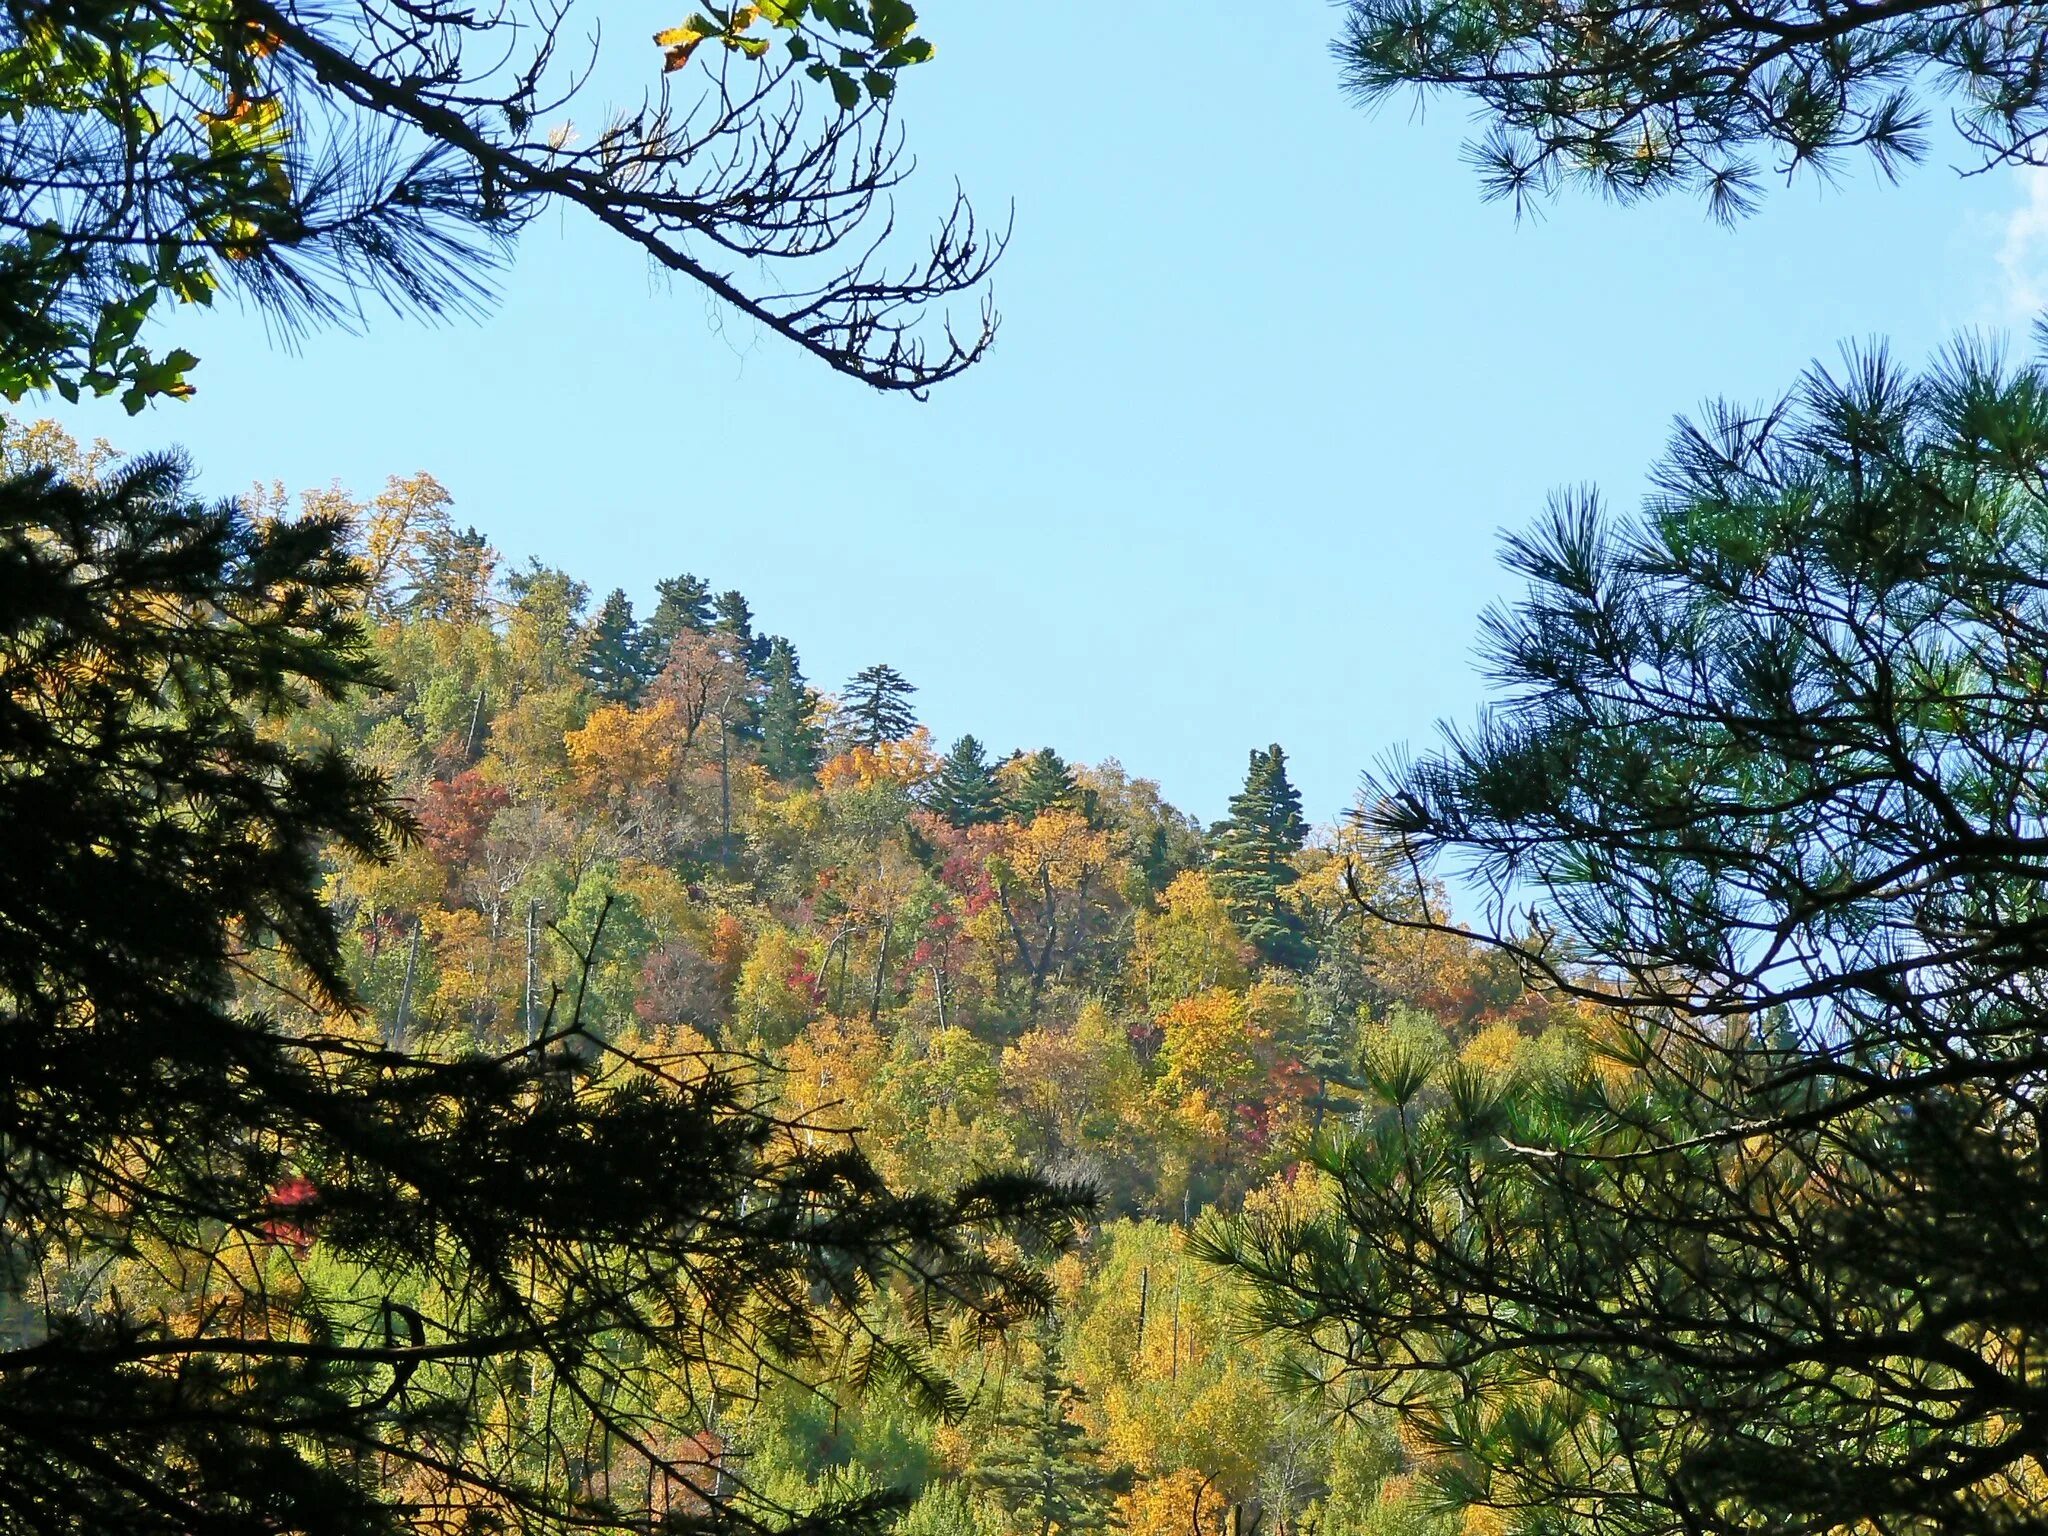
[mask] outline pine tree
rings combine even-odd
[[[644,627],[658,667],[678,635],[685,633],[707,633],[713,624],[712,598],[708,583],[692,574],[686,573],[656,582],[657,604]]]
[[[1212,881],[1230,908],[1233,919],[1266,962],[1303,970],[1315,959],[1299,915],[1281,899],[1281,892],[1299,877],[1291,860],[1305,845],[1307,828],[1302,815],[1300,796],[1288,779],[1283,749],[1276,743],[1263,752],[1252,751],[1244,787],[1229,803],[1229,817],[1212,829]]]
[[[1009,804],[1010,811],[1020,822],[1028,822],[1040,814],[1055,807],[1071,806],[1078,802],[1081,792],[1070,767],[1060,755],[1049,746],[1023,757],[1019,765]]]
[[[1768,412],[1725,401],[1678,429],[1642,515],[1613,514],[1589,491],[1559,502],[1507,548],[1527,592],[1488,619],[1483,663],[1499,692],[1482,722],[1370,784],[1358,822],[1410,872],[1455,871],[1495,897],[1479,920],[1498,954],[1571,996],[1599,1057],[1513,1071],[1482,1088],[1457,1056],[1374,1049],[1370,1109],[1346,1143],[1310,1156],[1341,1193],[1309,1214],[1196,1238],[1254,1280],[1256,1313],[1297,1332],[1342,1396],[1389,1405],[1432,1446],[1435,1492],[1474,1528],[1699,1536],[1825,1531],[2007,1536],[2048,1531],[2039,1478],[2048,1249],[2042,977],[2048,973],[2048,863],[2042,862],[2041,753],[2048,726],[2048,448],[2048,371],[1961,346],[1920,377],[1878,355],[1853,357],[1841,377],[1815,367]],[[1462,942],[1465,926],[1363,890],[1366,915]]]
[[[1036,1366],[1024,1376],[1018,1402],[1006,1403],[998,1414],[989,1441],[973,1467],[972,1480],[992,1493],[1007,1515],[1011,1536],[1076,1536],[1113,1529],[1119,1524],[1111,1496],[1131,1487],[1130,1470],[1105,1467],[1103,1446],[1072,1418],[1072,1410],[1087,1398],[1069,1379],[1055,1324],[1042,1327]]]
[[[941,763],[927,799],[927,807],[957,827],[965,827],[999,821],[1004,813],[1002,791],[980,741],[969,733],[958,740]]]
[[[623,589],[614,589],[606,598],[585,631],[583,655],[578,669],[601,697],[614,702],[634,702],[657,669],[646,632],[634,619],[632,604]]]
[[[769,640],[755,631],[751,606],[740,591],[732,589],[718,595],[713,604],[712,632],[724,637],[734,656],[752,676],[761,676],[769,653]]]
[[[813,720],[816,698],[804,682],[796,649],[788,639],[778,636],[770,639],[766,666],[767,686],[757,714],[761,763],[771,775],[784,782],[807,782],[814,776],[822,758],[822,732]]]
[[[917,690],[898,671],[885,664],[875,664],[855,675],[847,684],[843,700],[845,714],[852,723],[855,744],[872,748],[908,737],[919,723],[907,700]]]

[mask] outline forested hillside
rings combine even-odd
[[[703,1407],[696,1428],[711,1460],[790,1508],[892,1485],[925,1488],[905,1532],[1076,1533],[1118,1524],[1143,1536],[1177,1536],[1226,1512],[1277,1533],[1421,1529],[1402,1446],[1377,1411],[1342,1419],[1285,1390],[1282,1347],[1248,1338],[1237,1283],[1187,1258],[1183,1237],[1208,1209],[1301,1214],[1328,1192],[1297,1169],[1305,1137],[1358,1109],[1361,1063],[1374,1042],[1467,1061],[1483,1072],[1570,1070],[1584,1055],[1572,1015],[1526,989],[1497,952],[1366,918],[1355,886],[1374,866],[1346,826],[1311,827],[1277,744],[1256,748],[1226,818],[1206,829],[1117,762],[1069,763],[1052,744],[935,743],[917,720],[915,687],[883,661],[832,687],[805,677],[792,616],[756,614],[744,594],[689,572],[665,578],[644,617],[620,591],[595,599],[574,573],[513,560],[491,546],[430,476],[418,473],[365,500],[321,490],[305,506],[346,516],[373,578],[368,607],[386,688],[297,716],[290,731],[337,745],[386,775],[414,816],[418,834],[388,862],[332,856],[327,886],[367,1031],[435,1052],[506,1052],[571,1030],[657,1056],[737,1064],[805,1137],[852,1133],[892,1185],[936,1191],[1019,1166],[1101,1192],[1101,1219],[1054,1269],[1053,1319],[995,1340],[951,1339],[937,1353],[963,1416],[945,1423],[900,1386],[791,1381],[741,1408]],[[295,499],[271,492],[269,512],[296,513]]]

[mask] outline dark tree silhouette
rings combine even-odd
[[[908,737],[919,723],[908,699],[916,690],[899,672],[884,663],[863,669],[847,683],[844,700],[845,711],[852,724],[855,743],[872,748]]]

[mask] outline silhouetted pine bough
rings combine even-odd
[[[2048,373],[1960,349],[1924,378],[1867,355],[1757,413],[1722,407],[1680,430],[1643,519],[1622,522],[1575,495],[1507,550],[1529,593],[1489,619],[1488,656],[1503,696],[1474,729],[1373,784],[1367,819],[1407,860],[1463,870],[1490,899],[1485,930],[1533,975],[1591,1009],[1596,1050],[1584,1069],[1518,1077],[1384,1048],[1369,1065],[1374,1105],[1314,1159],[1333,1185],[1322,1216],[1208,1227],[1206,1250],[1258,1282],[1263,1323],[1297,1335],[1309,1373],[1400,1411],[1445,1501],[1493,1509],[1513,1530],[1637,1533],[2012,1532],[2048,1530],[2048,1164],[2048,997]]]
[[[2048,72],[2041,67],[2045,34],[2039,8],[2022,0],[1888,0],[1882,4],[1699,0],[1525,0],[1477,6],[1464,0],[1347,0],[1345,35],[1335,47],[1352,94],[1371,105],[1405,88],[1456,93],[1475,106],[1484,131],[1467,151],[1489,194],[1526,202],[1575,181],[1622,203],[1678,189],[1701,194],[1716,217],[1731,220],[1756,206],[1766,176],[1811,169],[1831,178],[1850,154],[1867,154],[1881,174],[1891,177],[1928,153],[1935,103],[1947,100],[1951,125],[1983,168],[2042,164],[2048,124]]]
[[[920,393],[973,365],[992,342],[997,322],[985,285],[1007,233],[981,227],[957,188],[915,250],[898,245],[895,202],[912,168],[890,114],[899,73],[932,57],[911,5],[798,1],[653,14],[630,24],[627,71],[567,3],[460,5],[438,0],[359,0],[323,6],[288,0],[93,0],[61,5],[24,2],[0,8],[0,102],[10,123],[0,151],[0,391],[120,392],[132,410],[156,394],[188,394],[189,352],[154,353],[145,335],[152,309],[235,293],[288,331],[309,324],[359,324],[373,304],[425,317],[477,309],[516,236],[545,209],[572,210],[713,302],[872,387]],[[636,99],[620,107],[592,99],[595,78],[632,81]],[[971,309],[957,328],[946,306],[957,297]]]
[[[298,745],[284,721],[304,701],[377,684],[356,614],[364,578],[334,520],[264,521],[191,501],[178,460],[134,462],[97,487],[40,473],[0,487],[0,1244],[0,1531],[372,1533],[405,1530],[873,1529],[892,1504],[885,1494],[807,1512],[779,1510],[754,1494],[719,1432],[721,1414],[782,1372],[892,1380],[944,1408],[951,1390],[925,1363],[920,1343],[939,1327],[998,1327],[1047,1305],[1032,1254],[1060,1244],[1089,1198],[1021,1178],[989,1177],[945,1199],[893,1195],[851,1144],[778,1119],[759,1086],[702,1061],[621,1056],[568,1008],[529,1049],[451,1058],[393,1049],[355,1017],[319,883],[322,845],[373,856],[410,831],[375,775],[335,753]],[[256,1010],[257,975],[305,977],[303,996]]]

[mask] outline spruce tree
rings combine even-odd
[[[1005,812],[1002,791],[980,741],[969,733],[956,741],[941,764],[927,798],[927,807],[955,826],[962,828],[1001,820]]]
[[[991,1493],[1005,1512],[1011,1536],[1077,1536],[1109,1530],[1118,1525],[1112,1496],[1131,1487],[1130,1470],[1104,1466],[1104,1447],[1073,1419],[1073,1409],[1087,1398],[1070,1380],[1055,1324],[1041,1327],[1037,1363],[1024,1377],[1015,1400],[1005,1403],[972,1470],[973,1481]]]
[[[759,752],[762,764],[776,779],[786,782],[807,782],[814,776],[823,756],[823,735],[813,718],[816,703],[815,696],[805,684],[794,645],[779,635],[769,642],[766,666],[766,687],[758,711]]]
[[[656,582],[657,604],[644,626],[658,669],[676,637],[684,633],[708,633],[713,621],[712,597],[708,584],[696,575],[686,573]]]
[[[769,652],[769,640],[756,632],[751,607],[741,591],[730,589],[716,596],[713,605],[712,632],[724,638],[734,656],[752,676],[761,677]]]
[[[632,604],[623,589],[614,589],[605,599],[585,631],[584,647],[579,670],[601,697],[614,702],[634,702],[654,674],[653,657],[646,632],[634,619]]]
[[[1021,822],[1028,822],[1047,810],[1075,805],[1080,797],[1080,790],[1070,767],[1060,755],[1049,746],[1023,757],[1018,767],[1009,802],[1010,813]]]
[[[1281,892],[1299,877],[1292,860],[1305,844],[1307,828],[1302,815],[1300,796],[1288,779],[1283,749],[1275,743],[1263,752],[1253,750],[1244,787],[1230,802],[1228,818],[1212,828],[1212,880],[1239,927],[1266,962],[1294,969],[1305,969],[1315,959],[1299,915],[1282,900]]]
[[[877,664],[860,671],[847,683],[843,699],[844,712],[852,725],[854,744],[873,748],[908,737],[919,723],[907,700],[917,689],[888,664]]]

